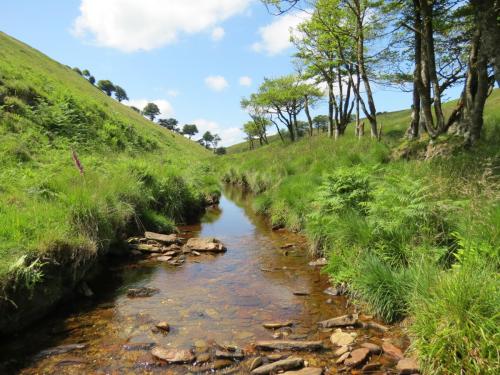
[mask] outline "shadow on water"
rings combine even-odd
[[[290,320],[294,322],[293,334],[310,339],[323,339],[327,336],[317,330],[317,322],[346,312],[346,301],[340,297],[332,299],[322,291],[328,287],[328,280],[318,270],[308,266],[307,250],[305,240],[296,234],[285,231],[271,231],[265,218],[255,214],[251,207],[251,202],[240,189],[228,188],[222,198],[219,207],[209,209],[199,225],[179,228],[190,235],[218,238],[228,247],[227,254],[191,256],[182,267],[149,262],[115,264],[92,286],[97,293],[95,299],[69,302],[51,316],[37,323],[26,332],[0,344],[0,361],[4,367],[3,373],[12,372],[25,374],[52,373],[63,374],[164,372],[166,368],[158,368],[147,348],[150,343],[173,348],[191,348],[196,340],[221,343],[233,343],[244,348],[257,339],[270,339],[272,333],[262,327],[263,322]],[[53,347],[84,342],[85,347],[71,352],[43,358],[35,356],[42,350]],[[142,286],[159,289],[159,293],[147,298],[128,299],[125,292],[130,288]],[[154,333],[151,328],[159,321],[167,321],[172,329],[168,335]],[[184,374],[186,369],[177,369],[174,373]],[[328,361],[326,357],[310,360]],[[294,295],[298,290],[305,296]]]

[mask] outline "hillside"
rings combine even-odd
[[[220,161],[224,181],[244,187],[254,193],[253,204],[256,210],[268,216],[273,227],[286,227],[304,233],[309,240],[312,255],[326,257],[328,263],[324,270],[335,284],[348,285],[350,298],[362,309],[386,322],[401,323],[412,339],[411,350],[418,357],[423,373],[498,373],[498,354],[500,286],[498,280],[500,237],[500,90],[496,90],[488,100],[485,113],[485,127],[481,142],[469,151],[457,146],[454,137],[442,136],[429,147],[431,157],[428,161],[423,157],[430,140],[409,142],[401,140],[409,122],[409,110],[380,115],[384,135],[381,142],[365,137],[359,141],[348,127],[347,134],[336,141],[324,135],[303,138],[296,143],[283,145],[278,138],[266,146],[250,151],[243,151],[246,144],[234,145]],[[399,158],[408,150],[413,151],[408,158]]]
[[[201,212],[205,198],[219,190],[204,162],[211,154],[199,145],[154,124],[129,108],[108,97],[78,74],[26,45],[0,32],[0,313],[0,332],[9,325],[9,319],[15,320],[17,312],[41,304],[29,314],[37,314],[47,309],[84,276],[101,254],[106,253],[112,243],[121,238],[122,234],[146,229],[172,231],[174,222],[183,222],[195,217]],[[38,284],[51,286],[37,296]],[[80,174],[76,159],[84,169]],[[35,299],[28,298],[35,291]]]

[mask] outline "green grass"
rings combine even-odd
[[[269,216],[273,224],[281,224],[295,230],[301,230],[310,240],[312,253],[325,255],[329,260],[325,269],[334,283],[349,283],[351,297],[367,310],[388,322],[398,322],[408,317],[412,348],[419,357],[426,374],[497,373],[499,360],[499,307],[500,232],[500,90],[496,90],[487,101],[484,133],[480,144],[470,151],[461,148],[456,138],[442,135],[432,147],[445,156],[424,160],[428,139],[410,142],[401,140],[410,121],[410,111],[383,114],[379,118],[384,134],[382,141],[355,138],[352,127],[347,130],[348,134],[336,141],[323,135],[303,138],[294,144],[283,144],[275,137],[270,144],[251,151],[245,151],[246,143],[230,147],[228,155],[219,160],[223,181],[242,185],[256,194],[254,205],[257,210]],[[454,103],[445,105],[445,111],[450,111]]]
[[[70,254],[74,262],[90,262],[108,249],[110,244],[127,232],[147,229],[172,231],[174,222],[182,222],[192,219],[200,213],[205,195],[217,193],[218,183],[206,161],[212,155],[202,147],[145,119],[131,109],[111,99],[72,70],[52,60],[39,52],[0,32],[0,285],[14,278],[24,280],[30,285],[43,279],[43,265],[62,256],[61,251]],[[73,150],[77,153],[84,169],[84,176],[80,175],[72,158]]]

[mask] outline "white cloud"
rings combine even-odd
[[[199,1],[187,0],[81,0],[80,9],[80,14],[75,21],[73,27],[74,34],[80,37],[91,35],[98,45],[117,49],[127,52],[132,52],[142,50],[151,50],[175,42],[181,34],[193,34],[212,29],[217,30],[217,24],[231,17],[244,12],[252,0],[205,0]]]
[[[224,128],[220,126],[217,122],[204,119],[200,118],[193,121],[190,123],[196,124],[199,131],[199,138],[207,131],[209,131],[213,134],[218,134],[221,138],[220,146],[224,146],[226,147],[243,141],[245,136],[241,129],[234,127]]]
[[[252,79],[250,77],[246,76],[243,76],[239,78],[239,84],[242,86],[251,86],[252,84]]]
[[[169,89],[168,91],[167,89],[167,95],[171,97],[176,97],[180,95],[178,94],[180,94],[178,90],[173,89]]]
[[[129,106],[133,106],[141,110],[146,106],[146,104],[151,102],[156,104],[160,108],[161,114],[157,117],[162,118],[167,118],[172,116],[174,112],[172,105],[166,100],[162,99],[151,100],[145,99],[132,99],[123,103]]]
[[[222,39],[225,35],[225,31],[224,28],[220,27],[217,27],[212,30],[211,37],[213,41],[218,41]]]
[[[257,52],[265,53],[271,56],[276,55],[286,50],[291,47],[290,37],[292,33],[295,33],[299,24],[310,18],[309,12],[295,12],[297,13],[292,13],[281,16],[270,24],[259,29],[260,41],[256,42],[252,45],[252,49]]]
[[[218,75],[219,76],[209,76],[205,79],[205,83],[208,87],[214,91],[218,91],[216,92],[222,91],[228,87],[229,85],[226,79],[222,76]]]

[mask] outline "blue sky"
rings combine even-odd
[[[0,17],[1,30],[19,39],[64,64],[89,69],[96,79],[108,79],[125,88],[133,104],[139,106],[148,101],[157,101],[163,111],[163,117],[176,117],[181,124],[195,122],[201,131],[209,130],[221,135],[224,146],[239,142],[244,138],[240,129],[249,117],[240,109],[239,100],[255,91],[264,77],[271,77],[293,72],[290,55],[294,52],[288,42],[288,29],[299,22],[300,16],[288,15],[279,17],[271,16],[258,0],[17,0],[3,2]],[[378,111],[390,111],[410,107],[411,97],[396,90],[376,88],[375,96]],[[318,114],[326,110],[320,105],[314,112]]]

